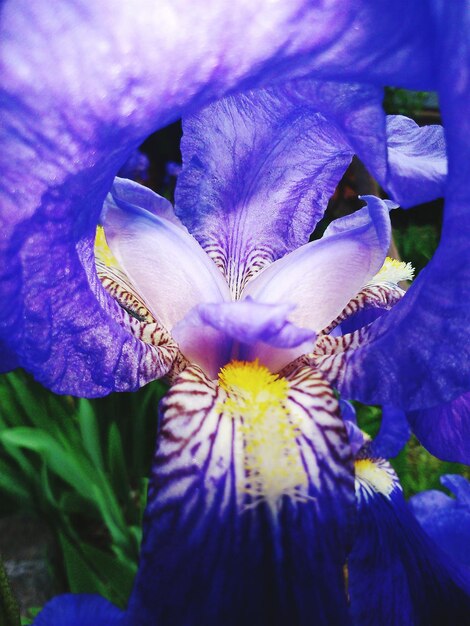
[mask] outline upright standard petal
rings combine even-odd
[[[329,199],[352,157],[352,151],[334,124],[318,113],[315,107],[316,83],[308,81],[309,88],[299,95],[295,90],[279,86],[235,95],[210,105],[197,114],[184,120],[182,145],[183,167],[176,188],[176,212],[225,274],[234,298],[238,298],[245,284],[253,274],[280,257],[305,243],[325,210]]]
[[[349,624],[343,578],[343,566],[349,544],[354,499],[349,446],[333,393],[315,372],[307,368],[298,369],[288,380],[277,377],[258,364],[233,362],[221,372],[219,387],[207,379],[198,368],[187,368],[165,398],[160,436],[152,472],[139,571],[129,606],[129,618],[141,626],[186,626],[190,624],[237,626],[250,623],[259,626],[311,625],[313,616],[317,625]]]
[[[381,105],[383,93],[378,89],[361,85],[330,83],[303,80],[231,96],[209,106],[185,120],[182,144],[183,168],[176,189],[177,213],[227,277],[234,298],[238,298],[247,281],[265,266],[307,242],[354,153],[358,153],[377,178],[395,197],[408,205],[442,196],[446,171],[445,145],[442,127],[419,128],[413,121],[403,117],[394,117],[387,122]]]
[[[387,116],[386,132],[387,136],[388,173],[386,181],[381,181],[391,196],[405,208],[411,207],[444,196],[447,173],[447,163],[446,146],[443,127],[436,125],[420,127],[412,120],[403,116]]]

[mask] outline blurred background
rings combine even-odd
[[[148,476],[156,438],[159,400],[165,392],[165,385],[157,380],[133,394],[115,394],[101,399],[91,400],[55,395],[43,388],[22,370],[0,376],[0,550],[6,571],[21,606],[23,624],[28,624],[42,605],[52,596],[66,591],[98,593],[124,608],[136,573]],[[141,156],[137,155],[120,174],[136,179],[172,201],[181,159],[179,148],[182,125],[175,123],[148,138],[141,147]],[[442,201],[406,210],[392,211],[393,243],[390,255],[412,263],[417,274],[430,259],[439,241],[442,213]],[[461,473],[470,478],[470,468],[440,461],[425,451],[413,435],[404,449],[391,461],[399,476],[407,497],[425,489],[440,488],[439,477],[446,473]],[[311,237],[318,238],[331,220],[355,210],[362,205],[357,196],[364,193],[384,194],[358,160],[354,159],[339,185],[323,219]],[[437,99],[434,94],[387,88],[383,105],[387,113],[407,114],[421,125],[440,122]],[[377,433],[381,418],[381,408],[355,403],[360,427],[373,436]]]

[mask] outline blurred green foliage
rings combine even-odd
[[[417,273],[427,264],[432,257],[437,247],[439,239],[439,230],[437,226],[433,224],[417,224],[409,223],[405,228],[393,230],[393,237],[402,259],[411,262]]]
[[[414,117],[416,113],[422,110],[429,96],[429,92],[417,91],[412,91],[400,88],[386,87],[383,102],[383,108],[387,114],[398,114],[405,115],[409,117]]]
[[[41,516],[48,524],[59,545],[61,557],[55,568],[56,575],[63,578],[63,587],[73,592],[96,592],[119,606],[125,606],[136,571],[141,535],[141,522],[146,500],[147,479],[156,436],[158,402],[165,390],[163,383],[155,382],[132,394],[121,394],[95,400],[80,399],[52,394],[20,371],[0,376],[0,514],[19,513]]]

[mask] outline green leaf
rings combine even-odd
[[[91,402],[81,397],[78,404],[78,418],[83,444],[86,451],[97,468],[104,471],[104,467],[102,453],[100,445],[100,438],[98,425],[95,413]]]

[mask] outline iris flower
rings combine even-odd
[[[387,313],[405,295],[397,283],[412,276],[408,265],[385,258],[390,244],[390,202],[367,196],[365,208],[331,223],[320,240],[307,240],[353,153],[350,136],[338,128],[337,117],[321,114],[325,86],[303,80],[294,85],[252,91],[216,102],[183,121],[183,169],[177,181],[175,212],[169,201],[130,181],[117,178],[104,204],[96,247],[97,273],[103,285],[126,313],[122,323],[126,330],[146,344],[149,368],[157,365],[173,384],[162,404],[160,429],[152,472],[139,571],[127,611],[117,617],[118,623],[147,624],[306,624],[345,624],[368,608],[363,590],[356,591],[356,569],[363,584],[371,575],[352,551],[350,569],[352,618],[345,590],[344,568],[350,551],[356,508],[352,451],[329,379],[336,383],[343,355],[367,342],[370,319]],[[443,176],[445,157],[440,127],[421,129],[405,117],[389,118],[390,182],[399,177],[412,193],[432,193],[435,182],[415,173],[415,160],[427,162],[427,171]],[[77,611],[77,599],[68,597],[51,603],[37,623],[52,625],[63,610]],[[451,619],[470,607],[457,585],[438,594],[438,601],[455,600],[457,608]],[[407,616],[401,607],[404,592],[384,582],[377,595],[390,594],[388,606],[396,607],[397,618]],[[338,93],[353,106],[361,95],[353,89],[329,85],[327,94]],[[424,625],[425,613],[420,602],[417,610]],[[369,623],[381,623],[380,612]],[[83,597],[81,612],[90,600]],[[403,164],[397,174],[394,162]]]
[[[182,623],[286,623],[348,623],[342,568],[349,548],[355,508],[351,453],[327,378],[347,397],[404,408],[426,444],[462,460],[467,459],[469,370],[467,234],[468,128],[468,3],[358,1],[229,3],[161,2],[158,9],[148,0],[119,3],[4,1],[0,17],[2,218],[0,257],[2,305],[0,323],[5,369],[20,364],[57,392],[94,396],[139,386],[159,376],[175,373],[176,379],[164,405],[149,502],[141,566],[127,615],[109,614],[106,623],[128,619],[140,624],[173,623],[176,609]],[[198,298],[179,281],[172,285],[185,304],[182,319],[160,318],[165,291],[155,300],[138,272],[163,272],[174,259],[160,257],[154,269],[139,261],[137,275],[114,226],[137,221],[162,225],[161,201],[125,196],[130,189],[117,182],[102,218],[129,292],[146,311],[122,308],[102,287],[95,268],[95,229],[116,172],[141,141],[156,128],[231,91],[254,89],[269,83],[282,84],[278,93],[266,90],[255,107],[244,108],[243,95],[234,108],[244,122],[226,120],[218,135],[239,140],[239,152],[205,144],[201,131],[191,134],[204,148],[187,145],[187,157],[194,159],[177,201],[181,219],[219,268],[198,276]],[[370,286],[375,297],[388,229],[383,202],[371,199],[359,215],[332,226],[325,241],[302,248],[344,163],[355,151],[396,201],[405,207],[444,193],[446,202],[442,240],[437,254],[403,299],[381,301],[385,312],[369,328],[342,335],[321,334],[367,301]],[[387,123],[379,107],[384,83],[439,90],[445,124],[449,167],[447,178],[442,162],[443,139],[396,120]],[[302,262],[326,249],[328,271],[338,249],[330,289],[308,292],[309,302],[281,290],[298,286]],[[330,118],[335,141],[328,137],[334,168],[312,169],[308,139],[322,137],[314,114]],[[291,163],[282,160],[282,140],[268,153],[263,150],[281,130],[299,145]],[[277,407],[276,436],[267,438],[264,420],[273,403]],[[230,291],[206,301],[209,273],[215,295],[224,270]],[[191,119],[197,128],[217,128],[217,108],[208,125],[203,113]],[[180,241],[188,238],[170,215],[166,230]],[[269,398],[250,401],[260,379]],[[274,453],[282,460],[275,470],[263,467]],[[256,254],[238,247],[252,237]],[[207,337],[207,355],[192,338]],[[346,248],[361,267],[347,265]],[[309,325],[305,311],[310,313],[324,312]],[[111,282],[119,299],[125,285]],[[221,366],[219,383],[213,383],[214,370]],[[215,186],[207,198],[204,180]],[[305,344],[317,340],[305,358]],[[197,365],[185,365],[180,353]],[[202,271],[201,252],[194,252]]]

